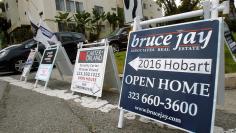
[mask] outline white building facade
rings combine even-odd
[[[164,14],[163,13],[162,8],[158,6],[154,0],[142,0],[142,2],[143,6],[142,4],[143,9],[142,7],[143,11],[143,20],[148,20],[150,19],[163,17]],[[123,0],[117,0],[118,6],[118,7],[123,8],[124,4],[123,5]],[[152,26],[153,27],[157,25],[154,24],[150,26]]]
[[[29,12],[33,18],[37,21],[39,20],[39,13],[43,11],[43,18],[44,20],[51,29],[55,32],[60,31],[61,25],[56,22],[55,21],[55,16],[57,16],[59,11],[60,12],[69,12],[71,16],[78,11],[84,11],[88,12],[92,14],[93,7],[101,12],[105,11],[105,13],[109,12],[113,13],[113,12],[117,14],[117,4],[116,0],[5,0],[4,3],[6,10],[6,14],[7,18],[11,23],[11,28],[7,31],[10,33],[16,29],[22,26],[28,25],[30,24],[26,14]],[[102,25],[102,34],[107,34],[107,32],[110,32],[109,28],[109,24],[106,20]]]
[[[32,15],[30,16],[37,21],[39,21],[39,13],[43,11],[43,18],[44,20],[51,29],[55,32],[62,31],[64,25],[59,23],[59,25],[55,20],[55,16],[57,16],[59,11],[60,12],[69,12],[71,16],[78,11],[85,11],[90,13],[91,15],[94,7],[98,11],[107,13],[108,12],[117,14],[118,7],[123,9],[123,0],[4,0],[4,3],[6,11],[6,16],[8,20],[11,24],[11,28],[8,30],[8,34],[13,32],[21,27],[28,26],[30,25],[27,15],[27,11],[28,12]],[[144,19],[150,19],[155,18],[162,17],[162,12],[160,7],[152,0],[143,0],[143,11]],[[111,32],[109,23],[105,20],[102,24],[100,37],[104,36]],[[70,24],[73,26],[73,23]]]

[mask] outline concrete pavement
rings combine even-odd
[[[117,126],[119,111],[117,107],[119,96],[119,91],[104,91],[102,99],[95,103],[95,98],[87,97],[89,96],[79,94],[78,98],[73,96],[70,91],[70,83],[57,80],[50,80],[49,85],[49,90],[43,92],[43,87],[39,87],[38,89],[32,89],[34,78],[33,80],[34,74],[32,74],[27,84],[18,81],[19,75],[3,77],[0,77],[0,89],[3,90],[5,84],[6,89],[3,92],[3,100],[1,100],[0,109],[0,132],[9,133],[15,132],[36,133],[60,133],[64,132],[81,133],[87,132],[98,133],[120,132],[129,133],[145,133],[147,132],[154,133],[158,132],[163,133],[177,133],[182,131],[170,128],[159,123],[154,122],[135,115],[131,113],[125,113],[125,124],[123,129],[118,129]],[[215,133],[219,133],[236,131],[236,105],[235,101],[236,91],[235,89],[226,90],[225,97],[225,107],[217,106],[215,125],[217,126],[215,129]]]

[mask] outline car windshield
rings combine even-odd
[[[30,40],[28,40],[22,43],[22,46],[23,44],[25,48],[29,48],[34,47],[34,46],[36,43],[36,41],[32,39]]]
[[[34,42],[34,40],[32,39],[28,39],[30,40],[27,40],[21,43],[22,44],[24,45],[30,43]]]

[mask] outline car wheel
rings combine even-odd
[[[115,53],[120,51],[119,45],[116,43],[112,43],[114,44],[111,44],[114,54]]]
[[[22,72],[24,67],[25,61],[26,60],[20,59],[18,60],[17,60],[14,62],[13,67],[14,71],[18,73]]]

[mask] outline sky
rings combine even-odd
[[[234,0],[234,5],[236,9],[236,0]]]

